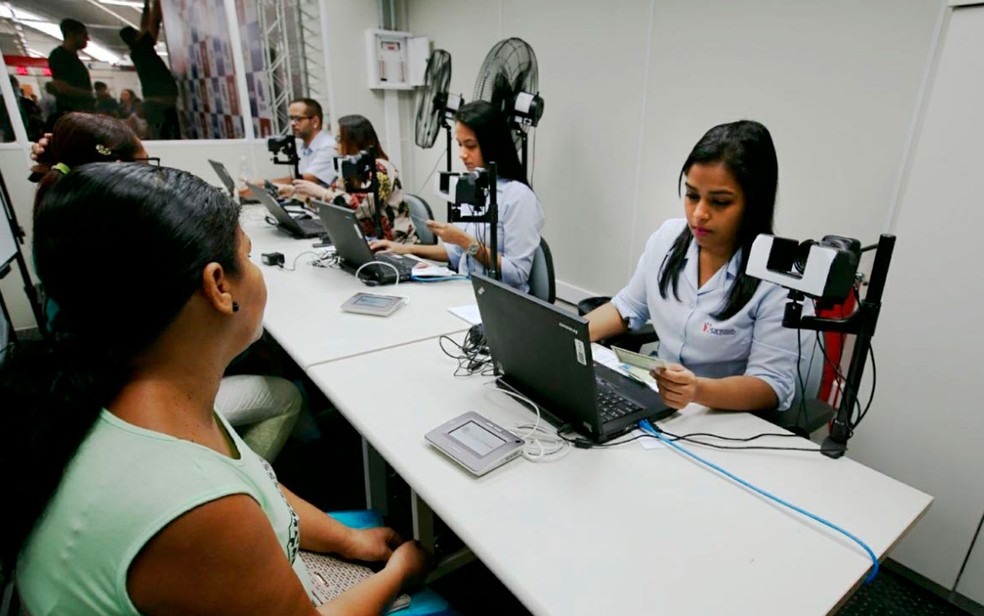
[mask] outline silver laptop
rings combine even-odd
[[[242,197],[238,195],[234,180],[223,163],[208,158],[208,161],[224,186],[226,187],[232,199],[238,199],[241,204],[255,204],[260,202],[256,198],[250,197]]]
[[[259,201],[270,213],[279,227],[294,237],[299,239],[320,237],[325,234],[325,228],[319,220],[311,218],[295,218],[278,202],[263,189],[247,182],[247,185],[257,197]]]
[[[403,282],[411,279],[413,268],[420,263],[416,259],[389,253],[373,253],[367,241],[354,211],[347,207],[315,201],[322,223],[332,239],[340,265],[345,270],[353,273],[366,263],[387,263],[393,266],[366,267],[361,270],[359,276],[373,281],[377,284],[391,284],[397,281]]]

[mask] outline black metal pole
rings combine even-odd
[[[446,121],[443,126],[445,130],[446,136],[446,171],[450,174],[452,167],[452,144],[451,127]]]
[[[501,272],[498,266],[498,233],[497,182],[497,166],[495,162],[490,162],[488,171],[489,185],[489,210],[490,228],[489,265],[488,270],[491,278],[497,280],[501,280]]]
[[[858,309],[860,311],[855,343],[848,372],[845,379],[846,383],[837,414],[832,423],[829,436],[824,440],[823,449],[826,456],[839,459],[846,451],[848,441],[852,435],[853,430],[852,421],[853,411],[858,399],[858,392],[875,328],[880,311],[882,294],[895,243],[895,236],[884,234],[880,237],[865,299],[860,302]]]
[[[376,158],[377,154],[374,148],[369,148],[368,155],[371,160],[370,167],[370,189],[373,199],[373,206],[376,230],[378,239],[385,239],[382,221],[382,210],[383,206],[380,202],[378,172]]]

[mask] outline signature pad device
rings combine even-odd
[[[476,476],[481,476],[519,456],[524,448],[524,440],[481,415],[471,410],[437,427],[426,434],[425,438],[430,444]]]

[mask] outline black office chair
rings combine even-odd
[[[529,278],[529,293],[534,296],[550,303],[554,303],[556,296],[556,288],[554,268],[552,254],[546,241],[541,237],[539,246],[535,252]]]
[[[433,245],[437,244],[437,238],[429,228],[424,225],[420,225],[416,220],[432,220],[434,219],[432,210],[425,200],[416,195],[405,193],[404,200],[407,204],[411,215],[414,220],[414,228],[421,244]]]
[[[642,328],[614,336],[597,342],[603,346],[608,347],[616,346],[628,350],[637,352],[646,344],[657,342],[658,337],[651,323],[646,323]],[[578,314],[583,316],[595,309],[611,301],[610,297],[604,296],[585,298],[577,304]]]

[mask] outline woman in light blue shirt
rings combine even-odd
[[[497,164],[498,237],[497,241],[498,265],[504,283],[523,291],[528,291],[528,280],[535,252],[540,242],[540,231],[544,222],[542,207],[529,185],[519,161],[510,129],[501,115],[487,101],[475,101],[462,106],[456,116],[455,133],[461,159],[468,171],[485,167],[489,161]],[[484,272],[490,263],[489,225],[485,223],[444,223],[428,220],[427,225],[442,241],[437,245],[408,245],[385,241],[372,242],[372,249],[415,255],[438,261],[446,261],[460,273]]]
[[[638,328],[650,318],[660,339],[659,356],[668,362],[667,368],[654,372],[664,402],[673,408],[682,408],[692,402],[723,410],[787,409],[791,404],[796,387],[798,353],[796,331],[781,326],[787,292],[779,286],[748,276],[745,270],[751,245],[758,233],[772,233],[778,173],[777,159],[771,135],[762,124],[751,121],[740,121],[712,127],[695,146],[681,169],[686,219],[667,220],[650,238],[631,281],[610,302],[587,314],[592,341]]]

